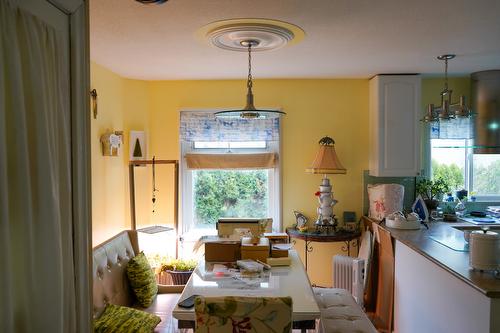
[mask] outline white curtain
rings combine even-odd
[[[70,122],[68,57],[66,48],[60,45],[67,45],[58,32],[35,17],[15,7],[12,1],[0,0],[0,270],[0,332],[75,332],[75,297],[72,232]]]

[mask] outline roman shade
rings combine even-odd
[[[186,164],[188,169],[266,169],[278,167],[278,154],[274,153],[258,153],[254,154],[185,154]]]
[[[213,112],[204,112],[182,111],[180,118],[180,140],[187,142],[193,142],[198,141],[207,142],[237,142],[260,141],[279,141],[279,118],[250,119],[232,118],[215,118]]]

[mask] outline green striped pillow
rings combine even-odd
[[[110,304],[108,304],[100,317],[94,320],[94,333],[113,333],[117,332],[126,333],[151,333],[161,320],[158,316],[127,307]]]
[[[158,287],[156,281],[154,273],[151,268],[147,259],[143,252],[129,260],[126,271],[127,273],[128,279],[133,290],[139,305],[145,308],[149,307],[152,303],[158,291]]]

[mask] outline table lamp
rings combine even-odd
[[[319,190],[316,194],[320,204],[317,210],[318,218],[315,224],[317,229],[332,227],[335,231],[337,221],[333,213],[333,207],[338,201],[333,198],[332,187],[326,174],[346,174],[346,170],[340,162],[335,151],[333,139],[325,135],[319,142],[320,148],[310,168],[306,169],[306,172],[314,174],[324,174]]]

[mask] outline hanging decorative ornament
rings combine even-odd
[[[156,195],[156,191],[157,192],[159,191],[156,189],[155,170],[155,156],[153,156],[152,161],[152,204],[153,210],[152,208],[152,213],[155,213]]]

